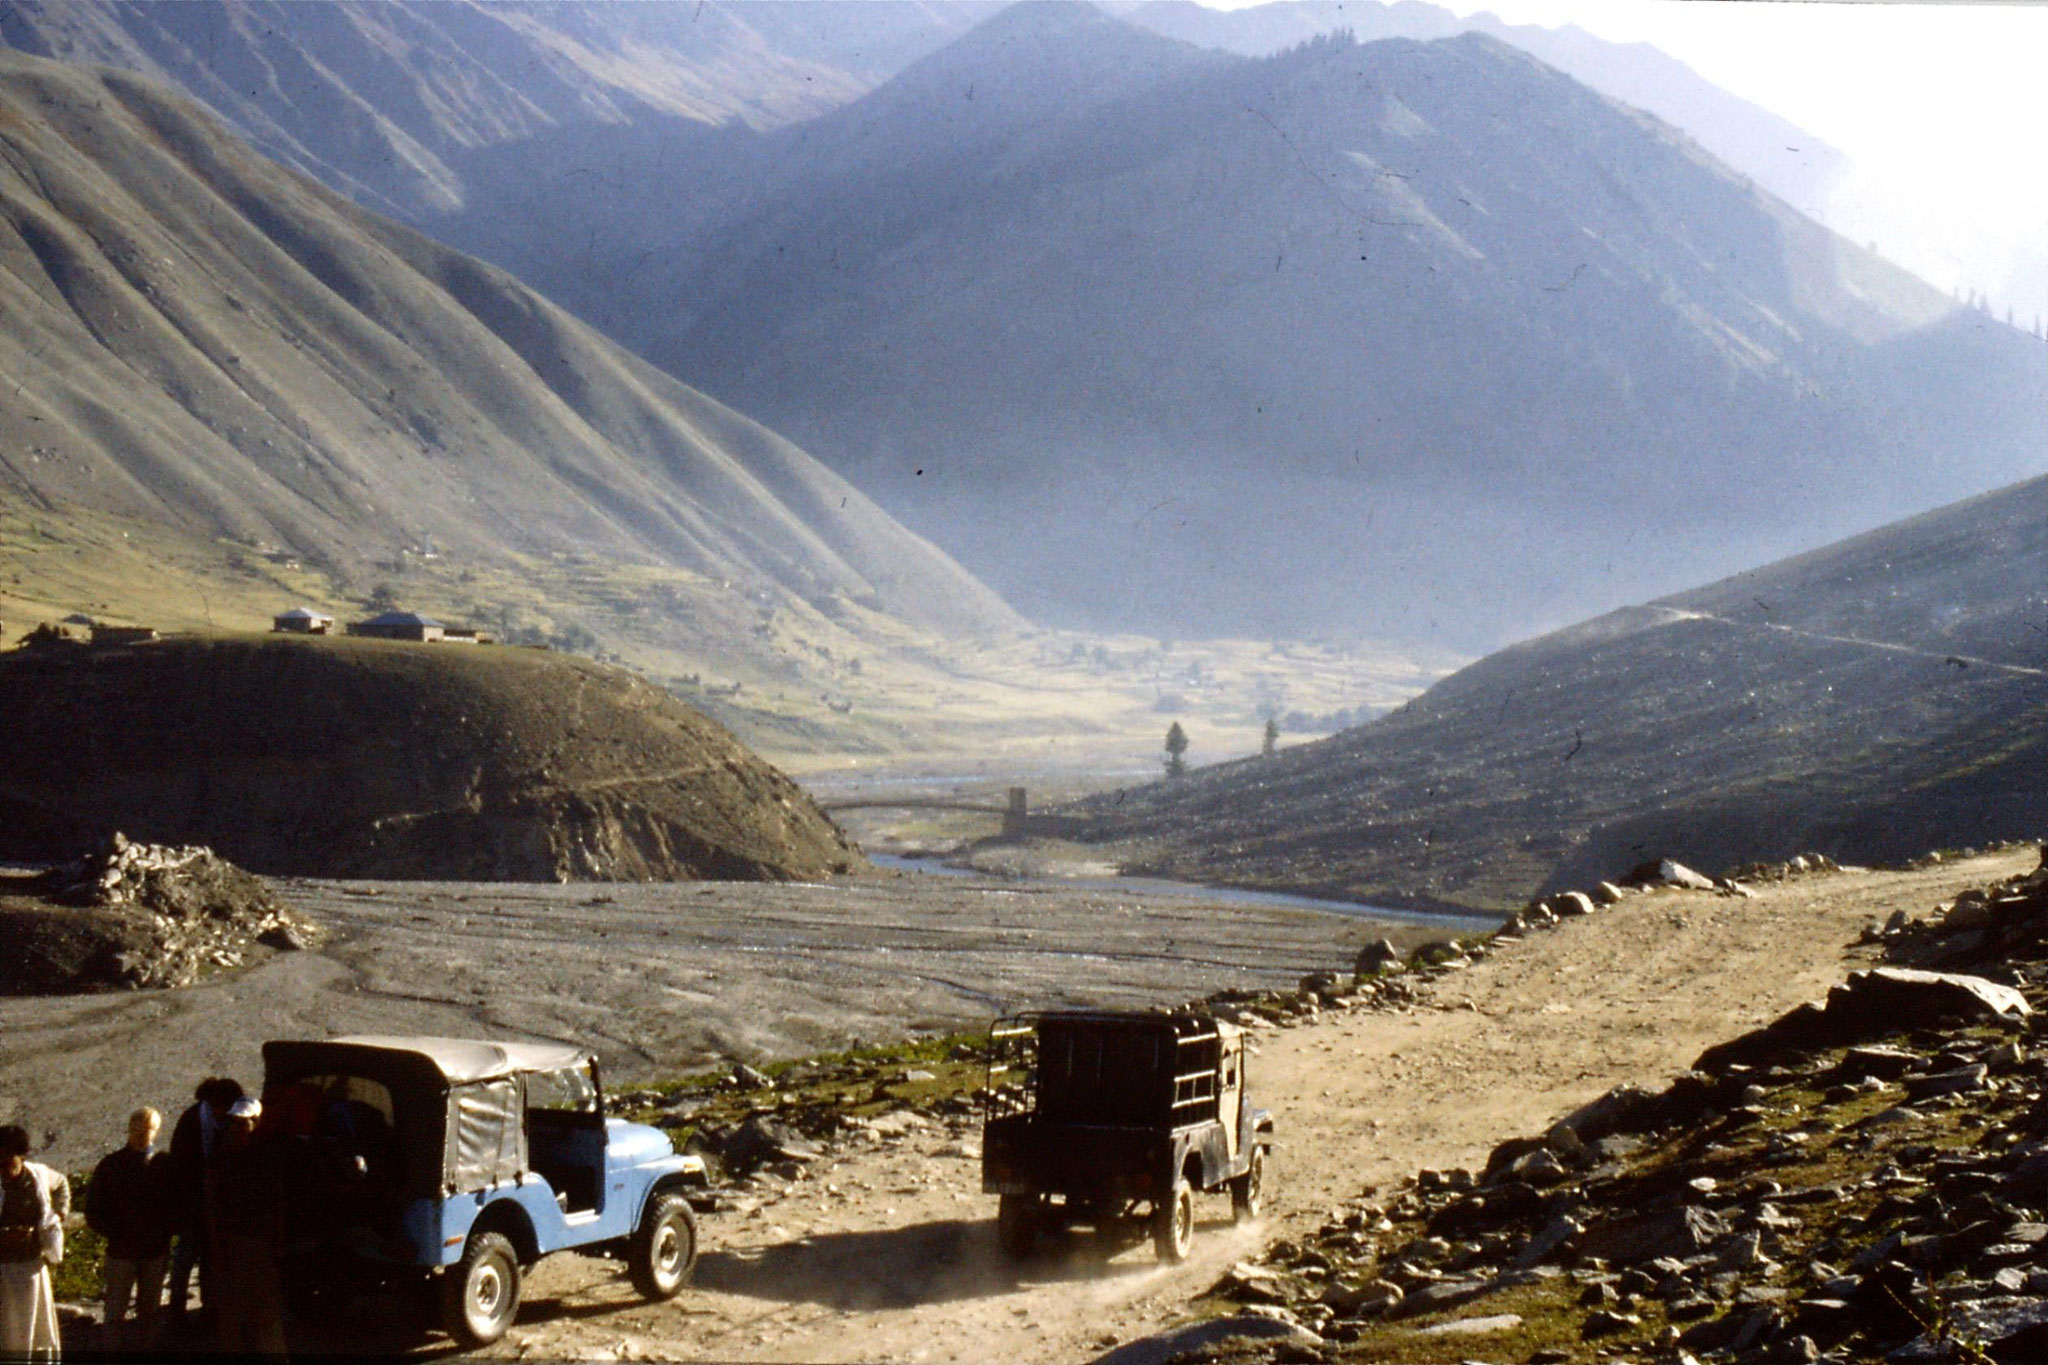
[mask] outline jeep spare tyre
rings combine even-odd
[[[504,1235],[488,1231],[471,1235],[460,1260],[445,1272],[442,1287],[442,1317],[445,1330],[468,1347],[486,1345],[503,1338],[516,1317],[521,1297],[521,1272],[513,1246]]]
[[[654,1195],[628,1245],[628,1270],[636,1290],[651,1301],[673,1298],[690,1278],[697,1259],[697,1235],[692,1210],[682,1195],[673,1192]]]

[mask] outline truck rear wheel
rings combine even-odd
[[[1185,1262],[1191,1251],[1194,1220],[1192,1187],[1184,1177],[1177,1180],[1170,1194],[1156,1206],[1153,1216],[1153,1234],[1157,1259],[1163,1264],[1175,1265]]]
[[[697,1237],[692,1210],[684,1197],[673,1192],[654,1195],[627,1245],[628,1272],[637,1291],[648,1299],[658,1301],[673,1298],[690,1278],[697,1258]]]
[[[444,1273],[442,1287],[442,1320],[444,1328],[462,1344],[473,1347],[491,1344],[504,1336],[516,1318],[521,1296],[521,1271],[512,1243],[501,1233],[485,1231],[469,1237],[461,1259]]]
[[[1262,1211],[1264,1200],[1266,1149],[1263,1145],[1254,1145],[1245,1174],[1231,1180],[1230,1187],[1235,1222],[1243,1223],[1255,1220]]]
[[[1009,1259],[1025,1259],[1035,1248],[1039,1230],[1040,1214],[1039,1201],[1033,1196],[1004,1194],[999,1201],[997,1232],[1000,1249]]]

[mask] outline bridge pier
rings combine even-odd
[[[1005,842],[1020,842],[1026,837],[1027,823],[1027,788],[1020,786],[1012,786],[1007,789],[1007,805],[1003,813],[1001,837]]]

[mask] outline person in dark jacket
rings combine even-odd
[[[210,1288],[207,1283],[206,1226],[203,1201],[207,1163],[222,1144],[228,1109],[245,1094],[240,1084],[230,1078],[210,1077],[198,1084],[194,1101],[175,1125],[166,1156],[166,1195],[177,1240],[169,1271],[169,1312],[181,1321],[186,1313],[193,1274],[198,1269],[203,1303]]]
[[[126,1144],[98,1162],[87,1190],[86,1221],[106,1242],[103,1270],[104,1310],[103,1322],[108,1344],[118,1349],[150,1349],[157,1345],[159,1309],[172,1232],[165,1186],[167,1158],[153,1149],[163,1119],[156,1109],[144,1107],[130,1115]],[[127,1321],[132,1296],[134,1323]]]
[[[226,1133],[207,1167],[203,1190],[209,1254],[216,1279],[206,1287],[217,1295],[219,1347],[226,1354],[280,1357],[286,1353],[280,1268],[283,1239],[283,1191],[277,1146],[258,1133],[263,1107],[253,1098],[243,1097],[228,1108]]]

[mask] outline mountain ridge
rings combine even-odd
[[[669,370],[748,401],[1042,617],[1102,626],[1105,546],[1113,545],[1127,628],[1142,615],[1182,633],[1354,627],[1393,635],[1450,616],[1468,645],[1532,618],[1542,625],[1821,541],[2027,472],[2045,398],[2036,345],[1793,213],[1656,119],[1608,100],[1495,40],[1471,34],[1436,44],[1318,42],[1269,61],[1194,65],[1114,106],[1113,117],[1027,121],[988,154],[934,176],[918,199],[847,205],[807,180],[739,232],[750,248],[682,264],[658,292],[686,303],[626,321],[634,346]],[[1633,569],[1627,589],[1606,588],[1548,528],[1609,508]],[[1491,610],[1473,606],[1501,589],[1445,544],[1460,523],[1534,569]],[[830,162],[824,148],[863,138],[884,90],[808,124],[795,164]],[[1305,532],[1329,564],[1389,585],[1363,607],[1343,579],[1289,563]],[[1050,543],[1014,546],[1015,523],[1068,528]],[[1764,468],[1805,495],[1790,501],[1740,471]],[[1683,512],[1673,494],[1689,478],[1699,485]]]
[[[419,551],[500,560],[506,555],[593,554],[756,582],[785,593],[865,601],[931,627],[1003,628],[1017,619],[990,593],[784,439],[632,357],[512,279],[250,154],[197,109],[140,78],[0,54],[0,132],[9,165],[0,168],[0,288],[11,324],[1,338],[17,380],[8,433],[28,455],[2,470],[13,497],[156,518],[196,533],[284,547],[360,583],[382,558]],[[94,395],[121,392],[119,410]]]

